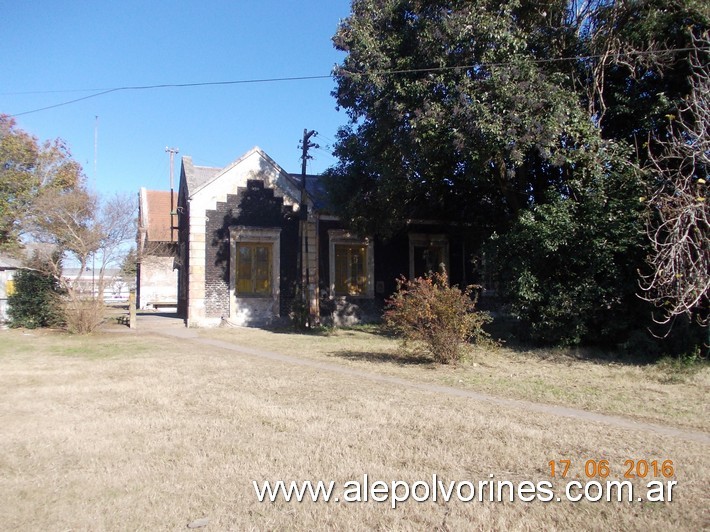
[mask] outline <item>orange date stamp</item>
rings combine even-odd
[[[552,478],[566,478],[571,474],[583,475],[589,478],[607,478],[611,473],[611,465],[609,460],[603,459],[596,460],[592,459],[586,460],[583,466],[578,469],[571,459],[561,459],[557,460],[551,460],[547,463]],[[655,477],[672,478],[675,473],[675,468],[672,460],[662,460],[628,459],[623,462],[623,478],[628,479]]]

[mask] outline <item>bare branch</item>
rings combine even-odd
[[[649,170],[656,176],[658,185],[648,200],[650,214],[647,226],[647,233],[654,251],[648,260],[651,273],[641,277],[642,297],[656,305],[660,310],[659,323],[668,323],[676,316],[685,314],[708,326],[708,298],[710,291],[710,219],[707,201],[708,173],[710,166],[710,74],[708,70],[707,51],[710,47],[710,38],[707,33],[699,37],[693,36],[695,50],[690,56],[692,71],[692,90],[684,105],[675,116],[668,116],[671,123],[668,139],[654,139],[663,148],[658,155],[649,150]]]

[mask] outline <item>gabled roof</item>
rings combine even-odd
[[[190,156],[182,156],[182,170],[187,186],[187,196],[191,197],[221,178],[231,170],[254,155],[258,155],[266,169],[276,175],[282,176],[281,187],[287,186],[282,191],[291,197],[293,201],[300,202],[301,174],[288,173],[259,147],[256,146],[225,167],[219,168],[194,165]],[[309,174],[306,178],[306,193],[316,211],[324,212],[328,210],[329,204],[323,178],[322,176]]]
[[[269,181],[269,186],[279,188],[283,194],[293,202],[298,203],[300,199],[299,189],[298,185],[284,169],[259,147],[256,146],[223,168],[201,167],[193,166],[191,157],[183,157],[182,163],[183,167],[182,171],[187,187],[187,197],[193,198],[241,165],[246,165],[245,168],[252,168],[257,160],[258,172]]]
[[[187,187],[187,191],[188,195],[192,195],[196,191],[208,182],[213,180],[213,179],[222,169],[214,167],[200,166],[194,165],[190,156],[182,156],[182,165],[185,176]]]
[[[200,190],[218,179],[223,175],[227,173],[235,167],[239,165],[250,157],[255,154],[259,155],[264,162],[268,165],[276,172],[288,176],[288,173],[260,148],[256,146],[250,150],[225,167],[219,170],[206,180],[197,186],[190,189],[190,195],[193,195]]]
[[[323,176],[308,174],[306,177],[306,192],[311,201],[311,202],[317,212],[327,212],[329,204],[324,182]],[[300,189],[302,176],[299,174],[288,174],[295,187]]]
[[[147,240],[153,242],[169,242],[172,240],[177,240],[177,235],[175,231],[171,231],[171,227],[172,223],[177,221],[176,217],[171,216],[171,209],[177,209],[177,194],[173,192],[173,201],[171,204],[170,191],[163,191],[147,190],[141,187],[140,196],[140,216],[139,225],[141,229],[145,231]]]

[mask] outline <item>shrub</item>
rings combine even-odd
[[[93,332],[103,321],[105,314],[105,303],[99,298],[83,298],[79,295],[73,294],[69,297],[65,297],[61,299],[61,306],[68,332],[76,334],[87,334]]]
[[[8,298],[10,325],[14,327],[22,327],[32,329],[40,327],[48,327],[62,325],[62,313],[60,308],[57,304],[57,299],[60,289],[56,278],[49,274],[34,270],[19,270],[14,277],[14,291]]]
[[[548,203],[537,205],[530,210],[522,212],[507,232],[491,237],[488,251],[492,272],[500,287],[499,293],[509,312],[519,322],[518,337],[544,345],[569,345],[591,344],[614,346],[624,342],[650,324],[651,307],[636,296],[638,273],[647,250],[638,211],[638,198],[628,198],[632,193],[622,191],[615,195],[611,194],[616,189],[610,187],[608,194],[587,198],[585,202],[564,198],[550,198]]]
[[[462,346],[471,339],[479,340],[487,336],[481,327],[492,319],[487,313],[475,311],[476,300],[473,296],[476,286],[469,286],[462,290],[455,286],[449,287],[447,273],[441,272],[410,280],[403,277],[397,280],[397,290],[388,301],[384,317],[386,326],[403,340],[403,347],[407,347],[409,342],[413,342],[416,346],[422,346],[438,362],[446,364],[459,362],[462,356]]]

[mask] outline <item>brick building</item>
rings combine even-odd
[[[178,242],[177,221],[177,195],[168,191],[158,191],[141,188],[139,194],[139,206],[137,248],[138,253],[136,287],[137,304],[139,309],[150,309],[162,307],[177,307],[177,271],[175,262],[177,257]]]
[[[423,220],[413,220],[404,231],[385,241],[350,233],[336,217],[328,213],[326,195],[319,176],[306,176],[304,188],[300,175],[288,173],[259,148],[255,147],[225,168],[195,166],[190,157],[183,157],[177,203],[178,229],[178,314],[185,319],[188,326],[212,326],[225,321],[240,325],[263,325],[287,318],[298,295],[298,286],[305,288],[308,313],[326,323],[348,324],[379,315],[385,298],[394,291],[398,276],[420,276],[444,263],[453,282],[462,283],[472,280],[472,262],[466,252],[465,233],[461,229]]]

